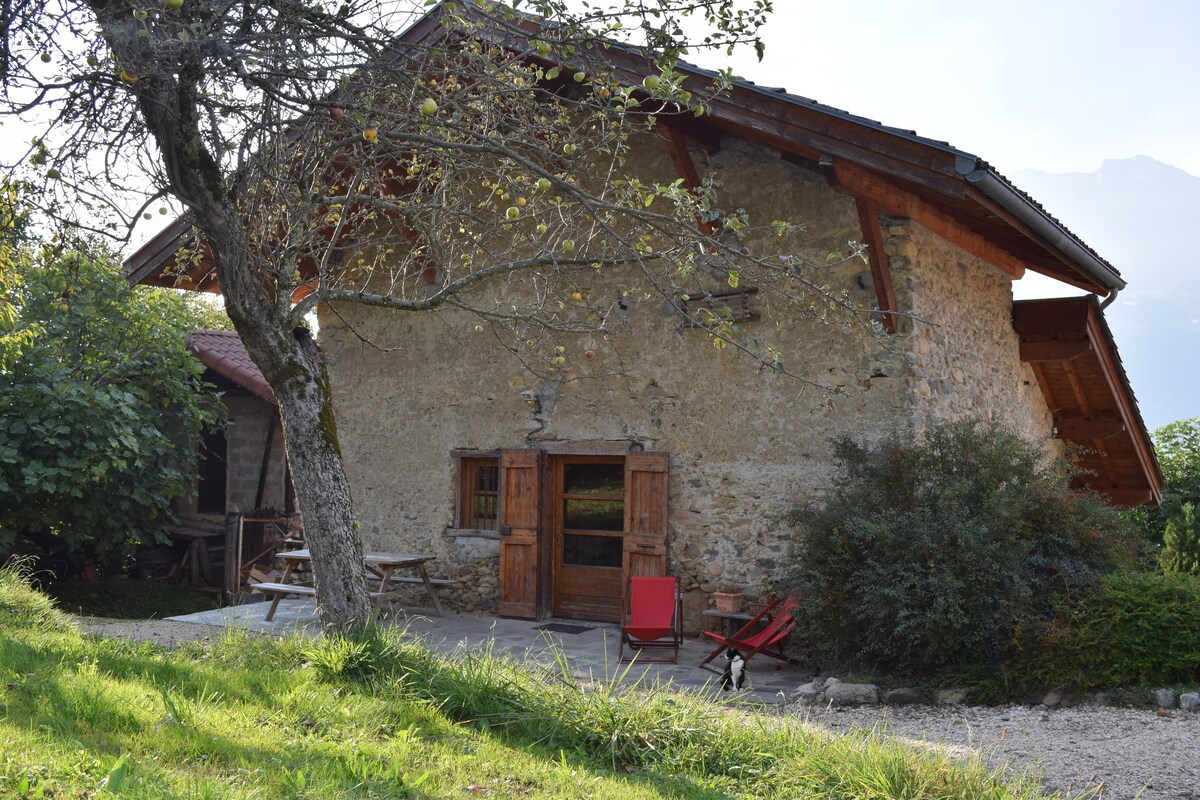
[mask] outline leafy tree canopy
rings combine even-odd
[[[1152,435],[1158,460],[1165,482],[1161,506],[1143,506],[1128,512],[1128,516],[1149,541],[1162,544],[1167,527],[1173,522],[1186,528],[1183,518],[1186,506],[1200,507],[1200,416],[1173,422],[1156,429]]]
[[[190,490],[196,455],[194,446],[201,426],[217,422],[217,396],[201,383],[202,365],[185,349],[186,332],[198,327],[228,327],[219,309],[172,291],[129,287],[112,252],[89,242],[73,249],[55,246],[33,253],[27,244],[10,249],[4,268],[11,278],[4,297],[13,313],[0,323],[0,554],[27,547],[92,552],[110,564],[142,542],[156,538],[169,517],[172,500]]]

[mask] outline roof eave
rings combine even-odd
[[[1127,284],[1118,272],[1039,206],[986,163],[974,156],[963,154],[958,160],[957,171],[966,181],[1034,231],[1050,245],[1066,256],[1111,293],[1125,288]]]

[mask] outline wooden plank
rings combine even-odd
[[[424,585],[423,579],[417,576],[392,576],[389,583],[398,584],[409,584]],[[462,581],[458,579],[447,579],[429,578],[429,583],[438,586],[456,586],[461,585]]]
[[[667,142],[667,147],[678,176],[683,180],[685,187],[695,194],[700,188],[700,177],[688,150],[686,141],[682,134],[670,126],[660,124],[657,129]],[[697,218],[697,223],[701,231],[707,236],[712,236],[716,229],[714,222]]]
[[[1019,346],[1021,362],[1050,362],[1071,360],[1092,351],[1091,343],[1086,339],[1068,339],[1031,342],[1021,342]]]
[[[1019,259],[914,195],[895,186],[882,177],[850,162],[834,160],[833,168],[837,183],[853,196],[869,200],[888,213],[914,220],[949,242],[997,267],[1015,279],[1022,278],[1026,265]]]
[[[506,450],[501,453],[500,502],[499,514],[500,546],[499,572],[500,596],[498,610],[500,616],[534,619],[538,617],[539,560],[538,556],[540,529],[540,494],[542,455],[541,450]]]
[[[1080,442],[1090,440],[1103,440],[1127,431],[1125,423],[1118,415],[1105,415],[1091,418],[1084,418],[1064,417],[1055,419],[1055,425],[1059,438]]]
[[[667,541],[669,526],[668,510],[669,488],[669,454],[662,452],[645,452],[627,455],[625,465],[625,526],[623,545],[623,591],[627,591],[630,578],[636,576],[663,576],[667,574]]]
[[[863,239],[867,245],[869,262],[879,310],[885,330],[890,334],[896,333],[897,328],[895,315],[898,309],[887,256],[884,251],[883,238],[877,209],[873,202],[862,197],[856,197],[856,203]]]

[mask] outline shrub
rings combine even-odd
[[[1115,686],[1193,684],[1200,681],[1200,575],[1147,572],[1106,576],[1091,590],[1081,595],[1061,598],[1051,622],[1026,621],[1017,631],[1018,655],[1005,667],[1012,680],[1021,685],[1067,684],[1081,689],[1106,688]]]
[[[799,618],[798,632],[819,662],[920,676],[954,664],[996,663],[1005,656],[1013,621],[1051,612],[1055,596],[1123,563],[1132,563],[1134,547],[1122,520],[1097,497],[1070,489],[1071,469],[1009,431],[972,422],[933,426],[919,438],[912,433],[896,434],[872,448],[841,439],[835,448],[843,475],[823,502],[798,509],[792,517],[799,530],[791,558],[789,589],[804,598],[809,608]]]
[[[1200,576],[1200,521],[1195,512],[1195,504],[1186,503],[1181,506],[1178,514],[1167,523],[1164,533],[1164,547],[1160,554],[1160,564],[1166,572],[1181,572]]]

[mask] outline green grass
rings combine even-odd
[[[218,607],[219,595],[183,587],[172,583],[128,580],[120,577],[102,577],[90,580],[77,578],[56,580],[44,587],[44,591],[56,600],[60,607],[73,613],[93,616],[126,619],[145,619],[152,616],[160,618],[193,613]]]
[[[620,687],[579,685],[560,664],[551,670],[523,667],[481,650],[442,656],[390,628],[356,640],[269,639],[232,632],[214,645],[190,644],[174,650],[81,635],[70,620],[15,573],[0,571],[0,797],[257,798],[404,798],[449,797],[575,798],[1041,798],[1032,783],[1006,783],[977,763],[964,764],[862,733],[839,737],[779,718],[757,718],[659,686]]]

